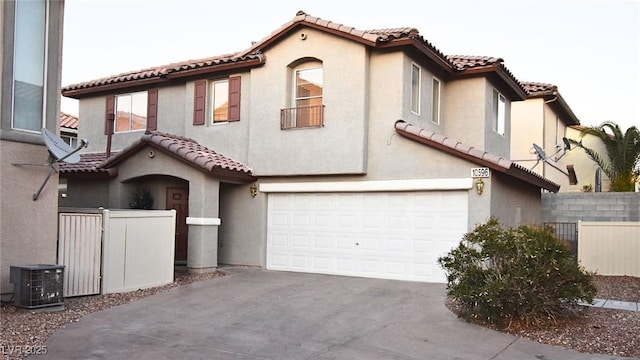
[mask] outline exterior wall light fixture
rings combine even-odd
[[[252,183],[250,186],[250,193],[252,197],[256,197],[257,195],[257,187],[256,183]]]
[[[483,193],[484,187],[484,183],[482,179],[481,178],[477,178],[475,185],[476,185],[476,190],[478,195],[480,195]]]

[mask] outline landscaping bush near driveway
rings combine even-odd
[[[503,326],[514,320],[528,324],[540,323],[566,313],[580,300],[591,302],[597,291],[593,281],[593,273],[587,272],[579,266],[567,245],[554,236],[552,229],[525,225],[514,228],[506,228],[495,219],[490,219],[487,223],[477,226],[472,232],[465,234],[458,247],[438,260],[447,273],[447,293],[459,307],[459,316],[469,319],[484,321]]]

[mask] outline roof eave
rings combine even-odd
[[[412,133],[406,130],[396,127],[395,126],[396,132],[404,137],[434,148],[454,156],[491,169],[492,170],[509,175],[520,180],[555,193],[559,191],[560,186],[543,178],[538,177],[533,174],[528,172],[515,163],[511,163],[510,167],[504,167],[492,162],[453,149],[441,143],[430,140]]]
[[[511,95],[510,100],[519,101],[526,100],[529,95],[522,85],[507,71],[499,64],[492,65],[475,67],[463,70],[457,73],[455,76],[461,78],[479,76],[489,76],[493,74],[507,86],[511,91]]]
[[[546,180],[543,178],[537,177],[515,163],[513,163],[511,167],[505,172],[514,177],[539,187],[554,193],[556,193],[560,190],[560,185],[554,183]]]
[[[148,86],[166,82],[167,80],[163,75],[151,78],[139,79],[117,82],[101,85],[89,86],[81,88],[69,90],[62,90],[61,94],[66,97],[77,99],[90,95],[131,88]]]
[[[186,70],[180,70],[171,73],[166,76],[167,80],[192,77],[233,70],[254,68],[265,64],[265,59],[264,55],[262,55],[253,59],[214,65]]]
[[[71,178],[78,179],[76,178],[89,179],[110,179],[114,178],[118,176],[118,168],[110,168],[108,169],[99,170],[93,171],[60,171],[59,173],[61,178],[65,178],[67,179]]]
[[[378,49],[389,49],[407,47],[412,47],[416,49],[432,61],[448,72],[446,73],[452,74],[455,72],[450,62],[441,56],[440,56],[418,39],[414,38],[401,38],[388,41],[376,43],[375,48]]]
[[[193,77],[234,70],[243,69],[248,69],[264,65],[265,61],[265,56],[259,56],[251,59],[227,62],[220,64],[215,64],[208,66],[191,69],[173,71],[167,74],[163,74],[143,79],[126,80],[114,82],[108,84],[88,86],[82,88],[62,91],[62,96],[78,99],[88,96],[102,93],[118,91],[165,83],[178,79]]]

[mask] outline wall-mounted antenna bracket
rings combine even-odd
[[[48,166],[48,172],[47,176],[42,184],[33,196],[33,200],[36,201],[53,173],[58,171],[54,166],[54,164],[62,162],[73,164],[80,161],[80,155],[77,153],[82,149],[88,146],[88,141],[85,139],[81,139],[80,145],[75,149],[71,148],[66,142],[45,128],[42,128],[42,136],[49,153],[49,156],[46,164],[37,164],[11,163],[15,166]]]

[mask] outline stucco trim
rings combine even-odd
[[[398,180],[364,181],[328,182],[281,183],[261,183],[259,186],[259,192],[270,193],[295,192],[366,192],[389,191],[411,191],[444,190],[467,190],[472,188],[473,183],[471,178],[444,178],[442,179],[420,179]]]
[[[187,217],[186,220],[186,224],[189,225],[213,226],[218,226],[222,223],[220,218],[215,218],[195,217]]]

